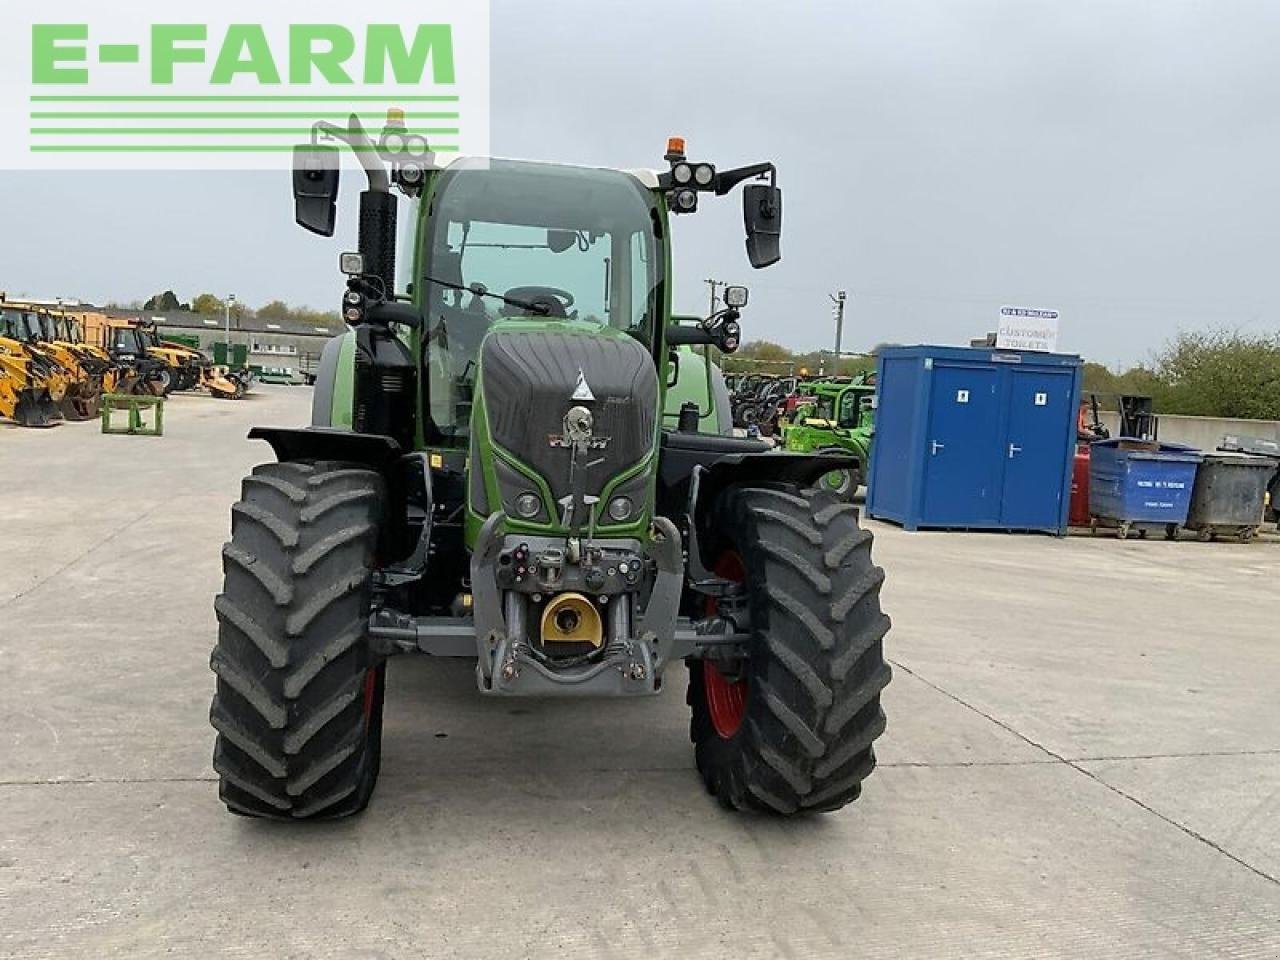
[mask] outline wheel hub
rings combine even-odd
[[[719,737],[727,740],[736,735],[745,717],[748,691],[748,683],[745,677],[735,680],[728,680],[714,663],[703,660],[703,679],[706,702],[712,725]],[[720,578],[738,583],[745,582],[745,567],[739,554],[733,551],[726,551],[714,565],[713,572]],[[707,616],[717,616],[720,602],[714,598],[707,598]]]

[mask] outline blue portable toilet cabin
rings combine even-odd
[[[878,357],[875,450],[868,487],[867,512],[872,517],[893,521],[912,531],[922,527],[1042,531],[1066,535],[1082,367],[1079,356],[994,349],[912,346],[885,348]]]

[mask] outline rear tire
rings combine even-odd
[[[689,702],[692,708],[691,731],[697,766],[707,787],[727,808],[785,815],[836,810],[856,799],[875,764],[873,742],[886,728],[879,695],[892,676],[881,646],[891,622],[880,610],[879,594],[884,572],[870,560],[872,534],[859,527],[857,508],[821,491],[800,492],[789,488],[735,488],[724,494],[712,519],[713,552],[742,558],[755,646],[748,660],[721,668],[710,661],[690,661]],[[724,691],[725,676],[742,682],[740,724],[726,723],[725,704],[739,700]]]
[[[210,664],[218,679],[209,719],[218,732],[212,763],[220,778],[220,796],[230,811],[247,816],[286,819],[329,819],[361,812],[369,803],[379,771],[385,665],[372,658],[367,640],[372,578],[385,498],[382,478],[372,471],[331,463],[262,465],[244,480],[241,500],[232,507],[232,540],[223,549],[225,578],[223,592],[214,603],[220,630]]]

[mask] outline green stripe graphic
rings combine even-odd
[[[185,128],[165,127],[148,128],[76,127],[39,127],[30,129],[30,134],[42,136],[57,135],[147,136],[210,135],[284,135],[309,136],[312,132],[311,128],[269,127],[189,127]],[[400,132],[425,136],[457,136],[460,132],[459,128],[408,128]]]
[[[305,120],[344,120],[351,115],[342,111],[280,112],[53,112],[35,111],[30,114],[32,120],[83,119],[104,119],[144,120],[153,119],[202,120],[284,119]],[[460,115],[454,112],[428,113],[409,111],[405,113],[405,120],[420,119],[457,120]],[[360,119],[386,119],[385,112],[366,113],[356,113]]]
[[[321,120],[344,126],[352,114],[365,121],[386,121],[386,108],[400,108],[406,122],[404,133],[428,138],[432,152],[459,153],[459,95],[392,94],[290,94],[35,94],[30,96],[30,154],[271,154],[292,152],[294,143],[269,142],[274,138],[307,138],[313,133],[310,125]],[[100,62],[132,62],[137,56],[137,47],[103,44],[97,49]],[[193,143],[173,142],[174,138],[193,138]],[[94,142],[117,137],[126,142]],[[207,142],[220,137],[231,142]]]
[[[459,96],[391,95],[374,96],[354,95],[99,95],[33,95],[30,102],[47,103],[181,103],[185,102],[212,103],[230,102],[245,103],[295,103],[318,102],[351,103],[455,103],[459,101]]]
[[[43,144],[30,146],[31,153],[238,153],[291,152],[296,148],[292,145],[209,144],[205,145],[145,145],[137,144],[119,145]],[[460,148],[455,145],[433,145],[431,150],[438,153],[458,153]],[[377,153],[377,148],[353,148],[358,152]]]

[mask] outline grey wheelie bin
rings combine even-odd
[[[1268,458],[1228,452],[1205,453],[1197,473],[1185,527],[1197,532],[1202,541],[1214,540],[1220,535],[1234,536],[1244,543],[1253,538],[1262,524],[1268,486],[1276,470],[1275,462]]]

